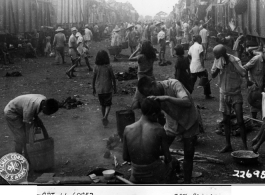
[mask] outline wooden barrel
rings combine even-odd
[[[44,131],[42,128],[43,135],[44,135],[44,139],[42,139],[34,141],[34,133],[30,132],[29,136],[29,142],[27,145],[27,152],[28,152],[31,169],[33,169],[35,171],[44,171],[50,169],[52,169],[54,166],[54,142],[53,138],[49,137],[47,133],[48,132],[43,132]]]
[[[121,111],[117,111],[116,114],[117,127],[118,135],[119,135],[122,140],[123,138],[123,136],[124,130],[126,126],[131,124],[135,122],[135,112],[134,114],[133,110],[119,110]]]

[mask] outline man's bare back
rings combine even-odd
[[[140,165],[147,165],[152,163],[159,159],[159,157],[161,154],[161,148],[164,154],[167,161],[170,155],[169,152],[169,148],[166,139],[166,135],[161,125],[157,123],[152,123],[148,121],[144,116],[140,120],[133,124],[126,127],[124,134],[124,138],[123,142],[124,146],[123,156],[125,161],[130,161],[135,164]]]

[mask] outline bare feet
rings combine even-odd
[[[229,145],[225,146],[222,150],[218,151],[221,153],[232,152],[233,150],[231,145]]]
[[[258,138],[254,138],[252,141],[252,146],[256,145],[258,142]]]
[[[102,122],[105,128],[107,126],[109,122],[108,119],[104,118],[103,117]]]

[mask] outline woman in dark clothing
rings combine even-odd
[[[177,56],[175,66],[175,79],[179,80],[187,90],[188,90],[191,94],[193,90],[190,70],[189,65],[190,63],[188,57],[184,56],[184,49],[182,45],[178,45],[175,47],[175,51]]]

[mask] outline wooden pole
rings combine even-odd
[[[256,121],[262,123],[264,122],[261,120],[256,119],[246,116],[245,117],[251,120]]]

